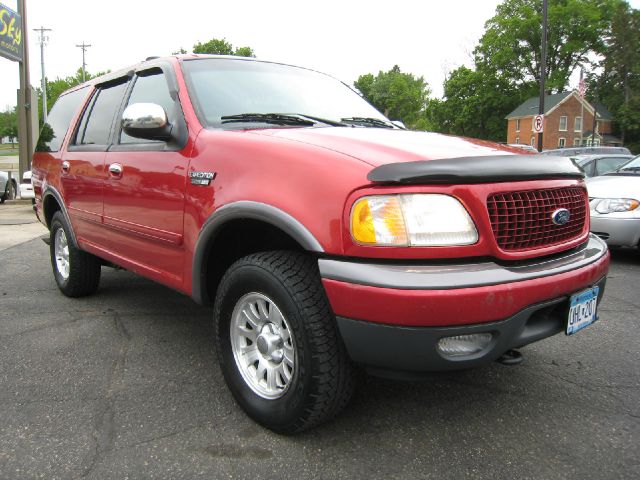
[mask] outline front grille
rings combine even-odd
[[[576,238],[583,232],[587,213],[587,196],[584,188],[576,187],[562,187],[558,188],[513,192],[495,194],[489,197],[487,203],[492,229],[498,245],[502,250],[511,251],[532,249],[556,245]],[[561,208],[567,208],[570,213],[570,219],[566,225],[555,225],[552,220],[552,213]]]

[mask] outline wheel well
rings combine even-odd
[[[203,281],[206,282],[201,291],[206,292],[205,304],[213,305],[218,286],[225,272],[234,262],[247,255],[263,251],[280,250],[305,251],[303,247],[290,236],[280,229],[268,223],[257,220],[247,219],[237,219],[229,222],[222,226],[208,246],[205,258]]]
[[[52,218],[56,212],[61,210],[61,207],[58,202],[53,195],[47,195],[44,200],[43,207],[44,215],[47,227],[50,227]]]

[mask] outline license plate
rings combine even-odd
[[[573,295],[570,298],[570,306],[566,331],[567,336],[573,334],[593,323],[598,319],[596,312],[599,287],[594,287]]]

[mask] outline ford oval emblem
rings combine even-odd
[[[552,222],[556,225],[566,225],[569,221],[571,215],[569,210],[565,208],[561,208],[554,211],[551,216]]]

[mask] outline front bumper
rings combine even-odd
[[[605,240],[610,246],[624,246],[635,247],[639,245],[640,239],[640,218],[625,218],[620,215],[608,214],[610,215],[592,215],[590,223],[592,232]]]
[[[409,265],[369,264],[323,259],[319,260],[320,273],[347,349],[353,360],[368,367],[408,371],[427,371],[466,368],[493,361],[509,349],[525,345],[562,331],[567,317],[569,295],[591,286],[600,285],[600,299],[604,289],[609,260],[606,244],[592,234],[588,242],[580,248],[569,253],[542,261],[522,263],[516,266],[504,266],[491,262],[448,265]],[[469,357],[445,358],[438,353],[435,347],[439,339],[445,336],[461,335],[489,331],[494,337],[484,350]]]

